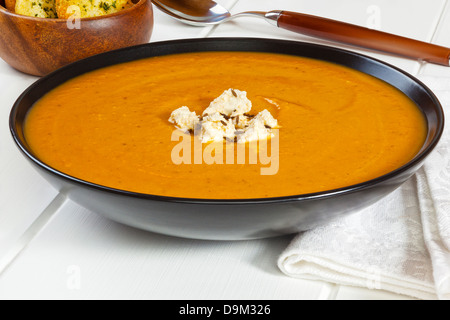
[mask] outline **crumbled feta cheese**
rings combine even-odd
[[[250,111],[252,107],[252,103],[247,97],[247,92],[235,89],[229,89],[224,91],[221,95],[212,101],[208,107],[204,110],[203,115],[208,114],[212,114],[217,112],[233,117],[238,115],[242,115]]]
[[[203,117],[201,131],[201,138],[203,143],[214,141],[223,141],[224,138],[234,140],[235,133],[235,127],[231,119],[227,119],[219,113],[214,113]]]
[[[269,111],[263,110],[250,120],[248,124],[244,129],[242,133],[237,135],[237,142],[240,143],[250,142],[251,141],[267,139],[274,136],[271,129],[277,127],[277,120],[273,118]]]
[[[251,118],[248,116],[243,115],[239,115],[233,118],[233,119],[236,129],[243,129],[248,126],[249,122]]]
[[[246,97],[246,92],[234,89],[227,89],[204,110],[201,120],[195,112],[191,112],[188,107],[184,106],[172,112],[169,121],[176,124],[177,128],[186,131],[190,130],[193,131],[201,127],[201,133],[200,138],[203,143],[214,141],[219,142],[225,139],[242,143],[258,140],[267,139],[274,136],[273,129],[278,128],[278,123],[266,108],[255,116],[247,115],[252,107],[251,101]]]
[[[276,119],[274,119],[270,112],[266,109],[264,109],[264,110],[258,113],[252,120],[253,121],[259,121],[263,122],[264,125],[270,127],[270,128],[274,128],[278,127],[278,123]]]
[[[195,111],[191,112],[187,106],[183,106],[173,111],[169,119],[169,122],[176,124],[177,128],[183,131],[187,131],[192,130],[193,132],[196,125],[199,121],[199,117],[196,115]]]

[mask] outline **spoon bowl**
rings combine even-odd
[[[233,15],[225,8],[213,1],[205,0],[207,1],[194,1],[194,2],[186,0],[152,0],[153,4],[166,14],[177,20],[190,25],[202,27],[202,26],[215,25],[222,23],[241,16],[255,16],[265,18],[266,13],[259,11],[252,11],[244,12]]]
[[[238,17],[247,16],[262,18],[273,25],[287,30],[306,35],[382,52],[446,66],[450,66],[450,48],[440,46],[384,32],[338,21],[296,12],[276,10],[267,12],[249,11],[231,15],[227,9],[212,0],[152,0],[153,4],[162,11],[181,22],[196,26],[217,25]]]

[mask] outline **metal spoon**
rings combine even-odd
[[[211,0],[152,0],[153,4],[168,15],[184,23],[197,26],[216,25],[238,17],[249,16],[262,18],[278,27],[305,35],[375,50],[400,56],[442,65],[450,66],[450,48],[440,46],[388,33],[338,21],[320,17],[295,12],[276,10],[267,12],[255,11],[244,12],[233,15],[222,6]]]

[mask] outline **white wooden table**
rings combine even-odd
[[[13,143],[8,128],[8,120],[10,109],[16,98],[37,78],[17,72],[0,60],[0,299],[285,299],[410,299],[388,292],[343,286],[317,281],[310,281],[290,278],[281,273],[276,264],[279,255],[286,247],[293,236],[259,240],[231,242],[198,241],[171,237],[141,231],[112,222],[81,207],[59,194],[27,163]],[[278,0],[218,0],[232,11],[285,9],[328,17],[450,47],[450,0],[339,0]],[[277,29],[260,19],[241,18],[217,27],[196,28],[179,23],[155,9],[155,27],[151,42],[184,38],[242,36],[275,38],[331,44],[323,41]],[[389,62],[413,74],[440,75],[450,76],[450,68],[421,64],[414,61],[356,50]]]

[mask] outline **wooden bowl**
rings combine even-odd
[[[116,49],[149,42],[153,28],[153,12],[151,0],[140,0],[132,7],[119,12],[99,17],[80,19],[78,26],[75,21],[64,19],[51,19],[37,18],[16,14],[5,8],[5,0],[0,0],[0,57],[14,68],[25,73],[38,76],[43,76],[67,64],[97,54]]]

